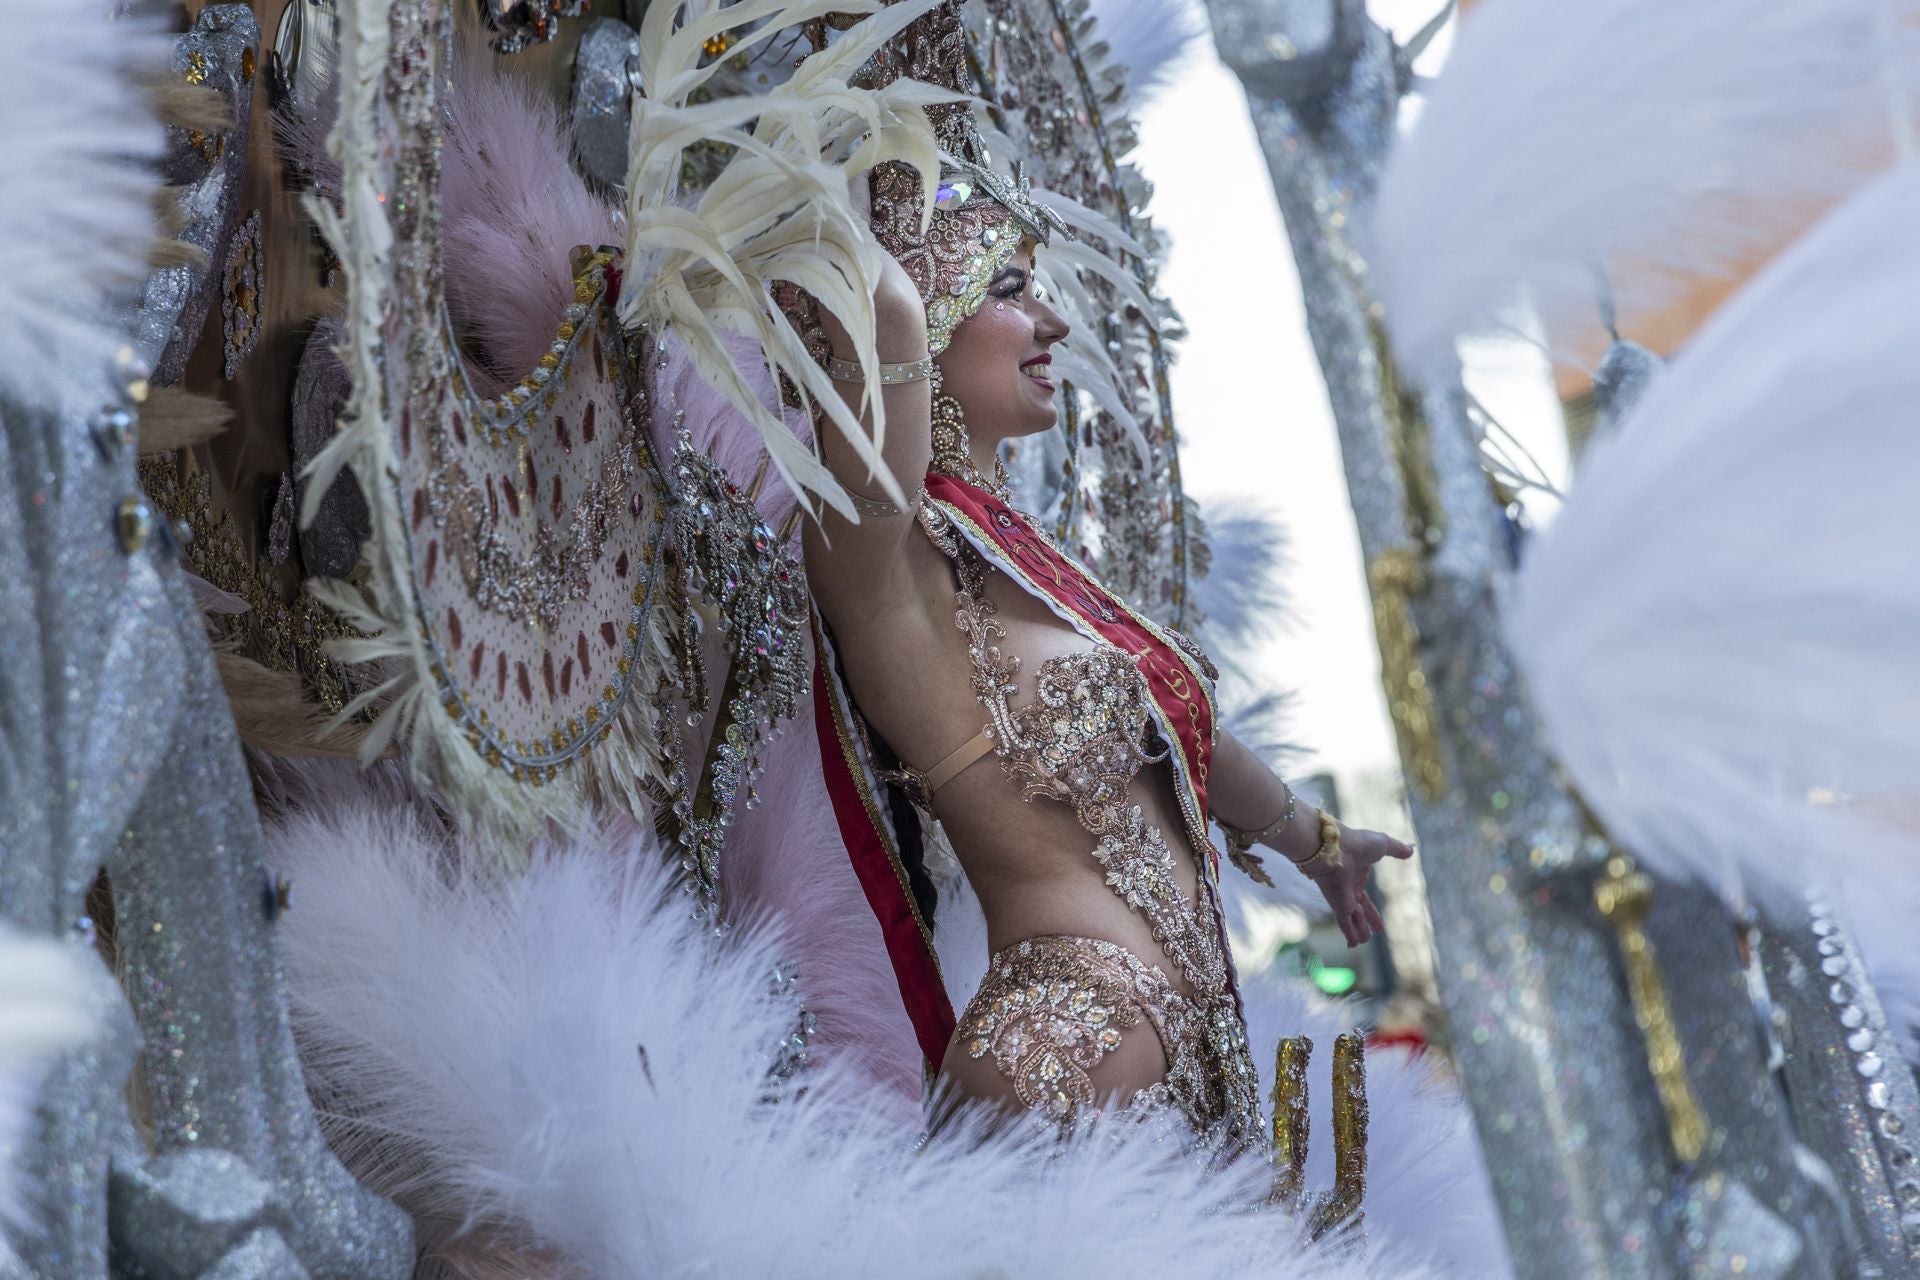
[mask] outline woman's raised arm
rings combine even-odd
[[[885,257],[881,280],[875,294],[876,346],[883,377],[909,379],[884,382],[877,390],[884,403],[885,430],[880,455],[909,500],[906,507],[887,500],[878,481],[837,432],[822,432],[821,458],[854,499],[861,517],[856,524],[827,509],[819,523],[808,523],[804,536],[810,584],[831,616],[839,606],[871,598],[872,589],[901,571],[899,551],[912,523],[914,506],[931,456],[931,385],[926,316],[922,299],[904,269],[890,255]],[[823,308],[820,317],[836,362],[851,362],[854,345],[841,323]],[[866,387],[854,373],[847,381],[836,377],[841,395],[856,412],[861,412]],[[871,410],[861,413],[861,422],[871,430]]]

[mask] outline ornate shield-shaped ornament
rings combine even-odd
[[[510,862],[552,821],[571,826],[592,796],[638,811],[645,781],[663,776],[643,704],[657,682],[665,647],[655,609],[666,508],[643,430],[642,380],[613,314],[621,279],[618,251],[581,245],[573,254],[573,296],[543,357],[500,395],[484,395],[454,333],[442,283],[440,152],[452,15],[436,0],[374,0],[341,30],[341,113],[332,139],[342,163],[341,212],[316,202],[315,212],[349,274],[344,361],[354,385],[335,444],[320,459],[310,491],[323,492],[328,468],[351,465],[373,509],[370,583],[320,588],[372,638],[346,646],[351,658],[390,663],[392,676],[365,701],[379,712],[369,751],[395,739],[477,833]]]

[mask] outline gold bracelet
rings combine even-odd
[[[917,360],[893,363],[878,363],[875,370],[878,382],[884,386],[927,380],[933,376],[934,362],[930,355]],[[826,367],[830,378],[836,381],[853,382],[866,382],[866,376],[858,363],[829,355]]]
[[[1314,863],[1324,860],[1328,866],[1338,866],[1341,844],[1340,823],[1322,809],[1319,816],[1321,836],[1320,844],[1314,853],[1306,859],[1291,864],[1304,875],[1312,876],[1309,869]]]
[[[917,513],[925,497],[925,485],[921,484],[911,499],[908,506],[904,507],[884,498],[871,498],[850,489],[846,491],[857,513],[863,517],[884,518]]]
[[[1297,806],[1297,795],[1283,782],[1288,796],[1282,814],[1264,828],[1253,830],[1241,828],[1216,817],[1216,821],[1225,836],[1229,850],[1237,849],[1244,851],[1277,835],[1289,824],[1295,815]]]

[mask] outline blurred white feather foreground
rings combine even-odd
[[[407,812],[359,805],[300,821],[276,834],[279,863],[303,886],[282,938],[307,1068],[350,1162],[362,1176],[452,1229],[464,1220],[507,1248],[544,1259],[538,1275],[575,1267],[588,1276],[1042,1276],[1096,1274],[1166,1277],[1430,1275],[1420,1264],[1381,1253],[1343,1260],[1298,1254],[1286,1218],[1231,1208],[1259,1195],[1265,1168],[1208,1176],[1151,1141],[1101,1134],[1048,1160],[1020,1140],[937,1143],[916,1156],[895,1111],[866,1104],[867,1085],[823,1059],[807,1070],[804,1089],[769,1097],[771,1047],[792,1028],[793,1006],[767,992],[778,945],[771,932],[744,926],[719,939],[700,929],[649,848],[553,850],[514,882],[452,872],[449,851]]]
[[[0,114],[0,314],[0,393],[37,405],[70,404],[90,409],[108,395],[113,353],[126,337],[106,316],[115,289],[132,286],[144,273],[146,252],[156,231],[153,199],[161,180],[149,162],[158,157],[163,136],[142,78],[164,70],[167,45],[153,24],[115,20],[108,4],[46,6],[26,0],[0,0]]]
[[[92,1028],[92,996],[80,966],[95,959],[83,949],[49,939],[28,938],[0,930],[0,1269],[15,1261],[6,1239],[9,1233],[29,1227],[32,1214],[29,1189],[20,1183],[16,1162],[31,1123],[42,1060],[83,1040]]]
[[[1742,267],[1885,165],[1897,126],[1888,113],[1920,77],[1920,5],[1911,0],[1615,0],[1487,0],[1462,20],[1456,45],[1411,135],[1396,149],[1381,183],[1370,256],[1398,350],[1414,366],[1449,353],[1455,335],[1492,320],[1524,284],[1554,333],[1558,321],[1596,319],[1597,272],[1604,270],[1624,305],[1659,305],[1677,277]]]
[[[1528,556],[1507,615],[1508,630],[1556,750],[1603,821],[1635,851],[1669,869],[1703,872],[1723,884],[1735,868],[1775,884],[1840,879],[1910,904],[1919,888],[1920,672],[1912,647],[1920,628],[1920,439],[1913,416],[1920,401],[1920,235],[1920,164],[1877,180],[1763,273],[1719,313],[1614,434],[1593,444],[1565,510]],[[1863,948],[1874,961],[1871,920],[1860,920]]]

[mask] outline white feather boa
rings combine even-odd
[[[283,918],[284,953],[303,1053],[339,1146],[360,1175],[449,1230],[465,1223],[541,1262],[534,1271],[595,1276],[933,1276],[1118,1274],[1166,1277],[1437,1275],[1403,1248],[1438,1221],[1393,1224],[1371,1213],[1372,1253],[1342,1260],[1299,1248],[1287,1219],[1230,1207],[1258,1194],[1265,1170],[1205,1175],[1148,1138],[1102,1134],[1046,1161],[1023,1139],[936,1144],[917,1155],[893,1108],[869,1105],[863,1078],[818,1059],[803,1088],[770,1101],[766,1071],[775,1042],[792,1028],[793,1007],[768,993],[768,973],[781,948],[773,930],[745,925],[718,939],[697,926],[652,849],[579,846],[539,855],[523,879],[496,879],[457,869],[450,851],[412,811],[349,801],[276,833],[277,862],[301,886],[297,908]],[[1376,1093],[1375,1141],[1419,1164],[1420,1141],[1399,1142]]]
[[[1684,277],[1740,270],[1886,163],[1891,137],[1910,134],[1915,122],[1909,97],[1920,74],[1920,5],[1911,0],[1614,0],[1486,0],[1462,20],[1456,44],[1410,136],[1395,150],[1381,183],[1369,256],[1400,354],[1416,367],[1449,352],[1456,334],[1493,320],[1523,284],[1553,333],[1564,320],[1591,329],[1604,270],[1622,306],[1659,306]]]
[[[162,136],[144,80],[164,73],[168,43],[153,23],[113,19],[109,3],[43,5],[28,0],[0,0],[0,152],[0,370],[0,395],[37,406],[91,408],[115,398],[113,357],[128,335],[111,320],[110,307],[145,274],[145,255],[156,231],[154,208]]]
[[[1820,885],[1850,902],[1870,967],[1911,948],[1911,919],[1920,899],[1920,674],[1912,646],[1920,630],[1920,435],[1913,414],[1920,397],[1920,235],[1920,164],[1911,164],[1866,188],[1726,305],[1614,433],[1592,444],[1565,510],[1529,553],[1507,613],[1507,629],[1557,753],[1609,828],[1650,863],[1722,884]]]
[[[0,1271],[17,1262],[6,1240],[9,1233],[31,1228],[33,1193],[20,1176],[17,1161],[31,1126],[40,1073],[45,1058],[81,1042],[92,1029],[92,995],[81,966],[95,961],[85,950],[48,939],[28,938],[0,929]]]

